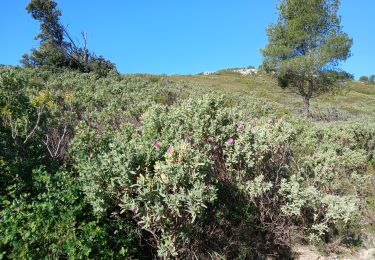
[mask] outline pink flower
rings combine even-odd
[[[173,153],[174,149],[174,147],[173,146],[169,146],[167,150],[167,153]]]
[[[271,118],[270,118],[266,121],[270,124],[273,123],[273,119]]]
[[[234,143],[234,139],[231,137],[225,142],[230,145]]]
[[[150,140],[154,143],[157,141],[155,140],[157,139],[153,138]]]
[[[242,123],[241,123],[237,126],[237,130],[240,130],[244,128],[244,124]]]
[[[155,148],[159,149],[161,146],[162,145],[158,142],[155,142],[154,145]]]
[[[133,207],[133,208],[130,209],[130,211],[134,214],[136,214],[137,210],[137,209]]]

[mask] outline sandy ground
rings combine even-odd
[[[375,260],[375,248],[367,249],[362,249],[353,255],[336,255],[324,256],[315,251],[308,247],[302,246],[300,246],[294,250],[296,252],[298,256],[296,259],[301,260]]]

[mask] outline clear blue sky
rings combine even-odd
[[[180,74],[192,74],[204,71],[211,71],[223,68],[253,65],[258,66],[261,62],[260,48],[264,47],[267,41],[265,27],[276,19],[276,0],[144,0],[57,0],[58,6],[62,11],[62,22],[69,26],[70,33],[79,37],[81,31],[87,31],[89,49],[115,62],[120,72],[127,73]],[[354,39],[353,56],[343,65],[344,69],[356,76],[375,74],[375,0],[342,0],[340,13],[344,30]],[[24,10],[29,0],[1,0],[0,5],[0,64],[8,64],[17,65],[23,53],[28,53],[31,47],[37,47],[39,43],[33,39],[39,30],[39,24]]]

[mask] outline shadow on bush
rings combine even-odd
[[[244,193],[239,190],[236,186],[229,183],[220,183],[218,186],[218,198],[217,203],[209,207],[197,232],[194,239],[195,243],[191,244],[190,253],[194,255],[199,259],[206,259],[219,258],[224,256],[230,259],[263,259],[267,257],[290,258],[292,254],[289,241],[282,242],[275,236],[280,235],[284,235],[285,230],[280,230],[280,227],[276,227],[274,221],[266,217],[262,222],[260,221],[262,213],[256,206],[249,202]],[[198,251],[200,255],[196,255]]]
[[[318,110],[314,111],[310,114],[310,118],[315,121],[331,122],[336,121],[345,121],[349,119],[349,115],[335,108],[327,108],[326,110],[316,109]]]

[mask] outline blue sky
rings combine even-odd
[[[259,51],[268,41],[264,30],[268,24],[276,20],[277,14],[276,6],[277,0],[156,0],[78,0],[57,0],[58,6],[62,11],[62,21],[69,29],[72,35],[79,37],[81,31],[88,32],[88,49],[115,62],[119,71],[125,73],[182,74],[193,74],[204,71],[212,71],[222,68],[260,65],[262,59]],[[352,50],[353,56],[343,64],[343,68],[356,76],[375,74],[375,0],[342,0],[340,12],[344,29],[355,41]],[[5,0],[0,2],[0,64],[8,64],[17,65],[23,53],[28,53],[31,47],[38,47],[38,42],[33,39],[39,30],[39,24],[24,10],[29,0]]]

